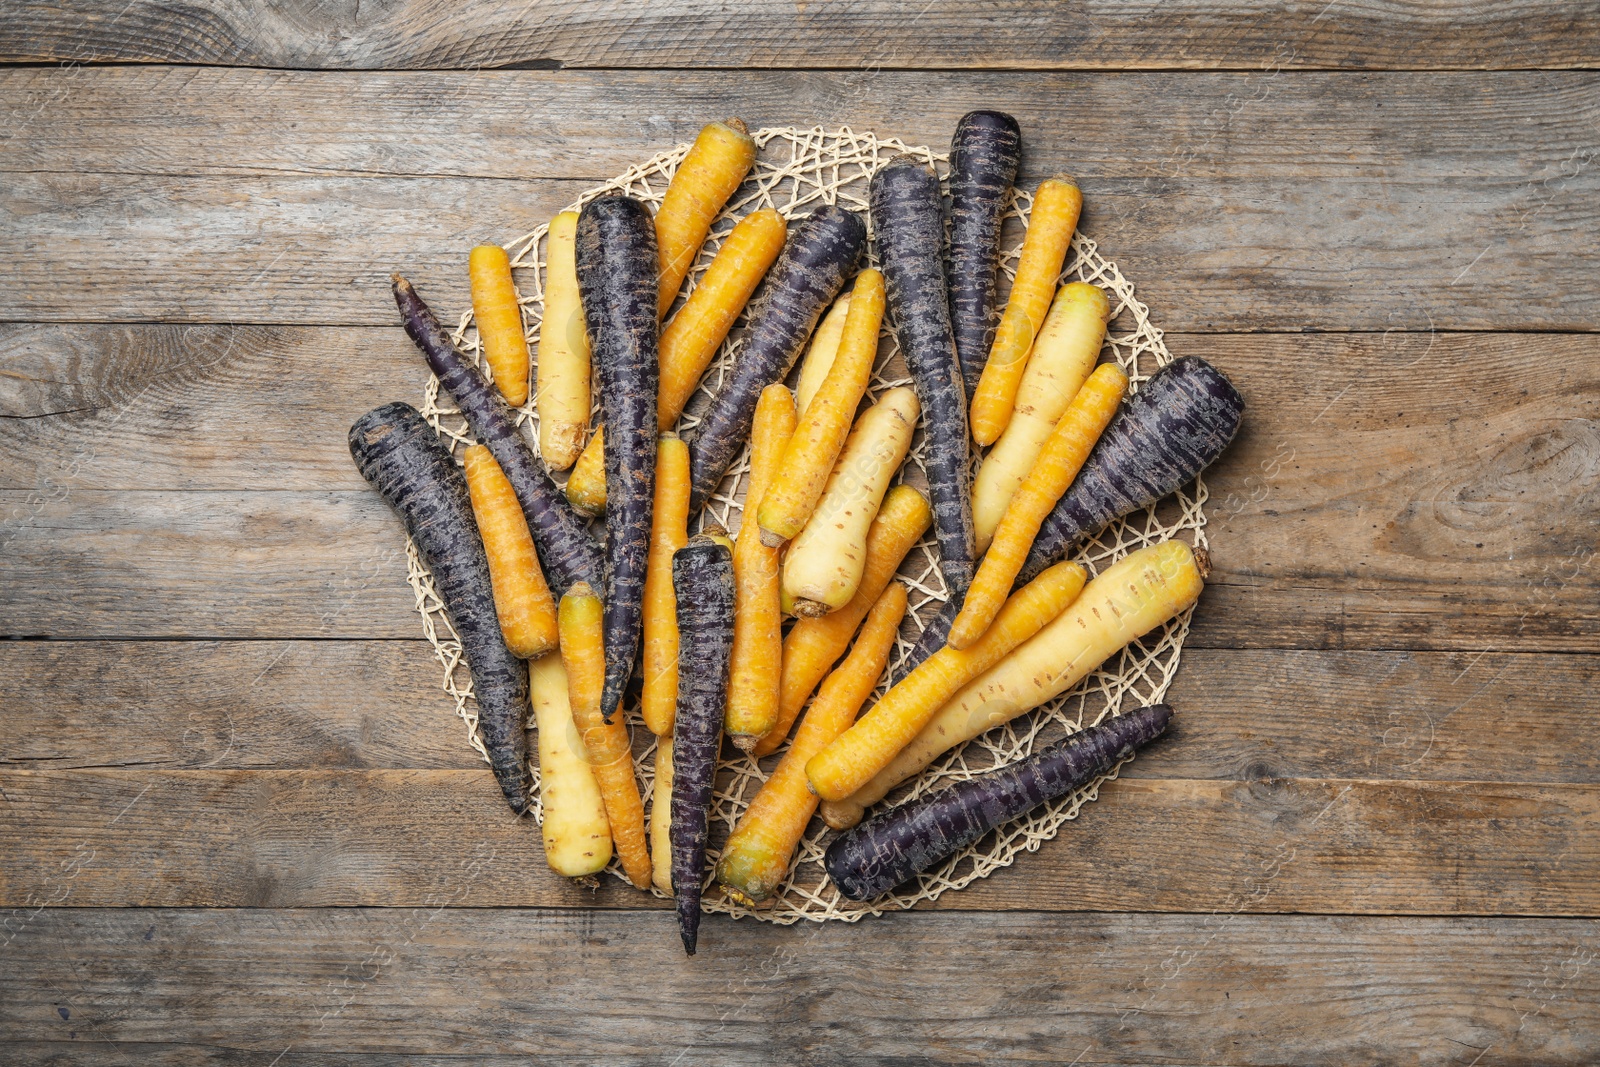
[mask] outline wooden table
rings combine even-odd
[[[13,0],[0,18],[0,459],[0,907],[0,1062],[172,1064],[1064,1062],[1550,1064],[1600,1059],[1600,750],[1594,743],[1600,624],[1600,340],[1600,10],[1590,3],[957,2],[546,4],[279,1],[258,12],[219,0]],[[1086,190],[1084,227],[1138,284],[1176,354],[1203,354],[1232,376],[1249,400],[1246,430],[1208,480],[1214,567],[1172,696],[1180,724],[1052,844],[929,909],[855,924],[789,928],[709,918],[698,958],[684,959],[669,914],[630,890],[578,891],[548,873],[530,824],[514,822],[467,747],[413,613],[397,524],[352,468],[343,439],[353,417],[384,399],[417,397],[426,373],[398,327],[385,276],[401,266],[446,309],[464,308],[466,248],[526,231],[584,188],[732,113],[756,125],[845,124],[943,146],[959,114],[982,105],[1016,113],[1029,138],[1024,182],[1067,169]]]

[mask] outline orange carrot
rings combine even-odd
[[[765,545],[754,517],[796,425],[795,406],[788,388],[780,382],[768,386],[760,396],[753,422],[751,469],[741,526],[734,546],[735,610],[730,681],[724,728],[739,749],[749,751],[771,730],[778,716],[778,697],[782,652],[782,619],[779,606],[779,550]]]
[[[799,728],[792,745],[746,811],[725,845],[717,869],[717,878],[735,900],[749,906],[770,898],[781,886],[798,843],[820,800],[808,789],[804,769],[807,761],[850,725],[881,676],[907,606],[906,587],[895,581],[878,597],[849,655],[828,677]]]
[[[563,597],[559,610],[561,656],[567,672],[572,716],[600,789],[616,850],[628,879],[641,889],[650,885],[652,870],[645,831],[643,806],[634,771],[628,728],[620,714],[607,724],[600,709],[605,670],[601,600],[586,582],[578,582]]]
[[[474,514],[487,556],[496,611],[508,648],[519,657],[532,659],[555,647],[558,640],[556,605],[541,569],[530,530],[515,491],[487,448],[475,443],[464,454],[464,469]]]
[[[1010,420],[1017,388],[1027,363],[1028,354],[1049,307],[1081,209],[1082,195],[1075,181],[1062,175],[1043,181],[1036,192],[1014,282],[971,407],[972,436],[981,445],[993,444]]]
[[[701,248],[713,222],[754,163],[756,146],[743,122],[735,118],[705,126],[673,176],[655,217],[659,260],[659,317],[664,318]]]
[[[504,248],[492,244],[473,248],[469,257],[469,271],[474,314],[484,358],[489,367],[495,384],[510,405],[517,408],[527,402],[530,364],[517,293],[511,274],[509,259]]]
[[[755,748],[757,758],[769,755],[782,745],[808,697],[849,645],[856,629],[888,584],[908,552],[928,528],[933,517],[928,499],[916,488],[903,484],[890,488],[868,533],[865,569],[855,596],[845,607],[820,617],[799,619],[784,640],[777,723]]]
[[[659,437],[653,507],[650,554],[646,573],[642,635],[643,686],[640,711],[647,727],[658,736],[671,735],[676,705],[678,682],[678,639],[675,596],[672,578],[672,555],[688,541],[689,448],[676,434],[664,433]]]
[[[1023,565],[1042,522],[1077,475],[1087,457],[1118,408],[1127,387],[1128,377],[1116,364],[1105,364],[1096,369],[1070,404],[1020,488],[1015,492],[947,637],[948,647],[963,650],[979,640],[999,611]]]

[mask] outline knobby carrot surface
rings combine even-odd
[[[1082,193],[1073,179],[1059,175],[1042,183],[1036,192],[1015,279],[987,361],[972,402],[971,419],[973,438],[981,445],[990,445],[998,438],[1011,418],[1015,395],[1034,340],[1050,304],[1081,209]]]
[[[674,434],[664,432],[659,438],[650,550],[645,584],[642,646],[643,674],[641,713],[648,730],[660,737],[671,733],[677,698],[679,644],[676,617],[676,600],[672,579],[672,556],[688,541],[689,457],[687,445]]]
[[[591,402],[590,380],[591,364],[590,348],[575,270],[575,236],[578,212],[569,211],[558,214],[548,228],[543,316],[540,327],[536,405],[539,418],[539,449],[545,464],[555,471],[571,467],[582,447],[590,416]]]
[[[974,523],[979,553],[986,550],[1013,494],[1026,476],[1063,413],[1094,368],[1105,337],[1107,320],[1113,307],[1104,291],[1087,283],[1073,282],[1061,287],[1038,334],[1017,391],[1012,418],[980,466],[973,488]]]
[[[775,724],[778,713],[778,692],[782,653],[779,549],[764,545],[754,517],[795,428],[795,405],[787,387],[780,382],[767,387],[761,395],[753,421],[751,466],[744,515],[734,548],[735,608],[731,672],[725,728],[736,746],[748,752]]]
[[[966,649],[981,637],[1006,599],[1044,520],[1072,482],[1116,411],[1129,383],[1126,374],[1115,364],[1104,364],[1093,373],[1067,409],[1024,482],[1013,497],[946,641],[954,649]]]
[[[824,616],[797,620],[784,640],[777,723],[755,748],[756,757],[768,756],[782,744],[810,694],[844,652],[858,626],[894,575],[907,553],[928,529],[933,517],[928,499],[914,487],[902,484],[890,488],[868,533],[865,568],[855,596],[845,607]]]
[[[474,316],[485,361],[491,370],[495,384],[510,405],[519,407],[527,402],[530,362],[517,295],[506,250],[496,244],[474,247],[469,256],[469,273]]]
[[[876,356],[885,300],[883,275],[870,267],[858,274],[837,352],[824,381],[796,427],[767,490],[761,499],[757,514],[763,543],[774,549],[801,532],[822,496],[823,488],[846,441],[854,416],[868,385]]]
[[[621,715],[608,724],[600,712],[605,673],[602,603],[586,583],[578,583],[563,597],[559,610],[561,638],[560,653],[568,678],[569,701],[574,723],[602,795],[616,850],[629,881],[641,888],[648,886],[653,875],[645,832],[643,807],[634,770],[628,729]]]
[[[541,570],[532,536],[512,486],[486,447],[478,443],[465,450],[464,468],[474,514],[487,554],[497,615],[508,647],[518,656],[530,660],[555,647],[558,640],[556,604]]]
[[[989,669],[1055,619],[1083,590],[1086,577],[1083,567],[1071,562],[1058,564],[1012,596],[990,630],[974,647],[964,651],[946,647],[933,655],[888,692],[874,708],[809,762],[805,772],[813,790],[826,800],[843,801],[884,768],[962,686]]]
[[[850,305],[851,295],[848,291],[840,295],[815,329],[803,360],[796,388],[797,416],[803,417],[806,409],[830,370],[841,340]]]
[[[884,769],[846,800],[822,805],[825,820],[835,829],[844,829],[858,822],[866,806],[878,802],[896,786],[921,771],[944,752],[1066,692],[1130,642],[1177,616],[1196,602],[1203,586],[1203,562],[1185,542],[1171,540],[1138,550],[1109,567],[1089,583],[1077,600],[1030,640],[958,691]]]
[[[913,389],[899,386],[884,393],[877,404],[861,416],[844,447],[817,507],[804,529],[791,545],[783,565],[783,589],[794,599],[796,613],[802,616],[825,614],[843,607],[854,595],[864,570],[867,534],[890,482],[907,454],[920,409]]]
[[[660,430],[672,429],[717,351],[755,289],[782,249],[788,227],[784,219],[773,209],[762,209],[744,218],[729,235],[687,301],[664,328],[660,337],[660,380],[657,409]],[[579,487],[568,492],[576,495],[586,510],[598,514],[606,504],[605,473],[600,460],[605,432],[601,427],[590,441],[572,475]]]
[[[755,161],[756,147],[744,123],[734,117],[726,122],[714,122],[704,127],[672,178],[656,216],[656,232],[659,258],[659,293],[658,318],[664,318],[700,250],[712,224]]]
[[[614,852],[602,796],[572,717],[567,676],[559,654],[551,652],[530,663],[530,699],[537,723],[542,818],[541,829],[546,861],[553,870],[568,877],[585,879],[602,871]]]
[[[799,728],[793,744],[745,812],[726,844],[717,868],[718,881],[740,902],[750,906],[770,898],[782,885],[798,842],[817,806],[818,798],[807,789],[804,767],[808,759],[850,725],[881,676],[907,606],[907,592],[901,583],[891,583],[877,599],[850,654],[828,677]]]

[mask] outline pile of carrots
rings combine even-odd
[[[826,869],[847,896],[864,900],[888,891],[1006,821],[1086,783],[1162,731],[1171,712],[1161,704],[1105,720],[1017,765],[863,820],[866,810],[946,751],[1061,694],[1131,642],[1195,604],[1206,570],[1204,555],[1175,540],[1138,550],[1092,577],[1067,554],[1086,537],[1189,483],[1234,437],[1244,404],[1225,377],[1199,359],[1176,360],[1128,397],[1129,378],[1113,362],[1096,366],[1114,306],[1103,290],[1078,282],[1057,287],[1083,200],[1076,182],[1060,175],[1039,185],[1014,282],[1003,305],[996,295],[1001,222],[1021,160],[1021,132],[1011,116],[983,110],[962,118],[952,142],[948,209],[933,168],[907,156],[888,161],[872,178],[869,205],[879,269],[865,268],[867,217],[832,204],[791,220],[768,208],[738,219],[694,290],[667,318],[712,226],[755,162],[757,146],[738,119],[703,128],[655,212],[627,195],[603,195],[550,223],[544,317],[532,359],[506,251],[489,245],[470,254],[472,300],[487,374],[461,355],[416,290],[396,274],[394,291],[406,328],[477,437],[460,465],[412,407],[390,403],[356,421],[349,440],[358,468],[401,516],[432,573],[474,679],[482,738],[501,789],[518,814],[532,806],[526,730],[530,707],[537,722],[545,858],[561,875],[592,880],[616,855],[628,881],[675,894],[684,948],[695,952],[714,778],[723,738],[759,759],[792,740],[721,851],[713,877],[731,898],[755,906],[781,892],[804,831],[817,809],[836,831]],[[883,675],[909,604],[896,570],[931,525],[951,599],[884,696],[860,715]],[[741,314],[748,322],[737,364],[691,435],[674,432],[685,405]],[[690,527],[748,441],[751,471],[738,534]],[[622,708],[637,676],[640,716],[659,744],[649,832]],[[864,405],[886,317],[914,379]],[[927,434],[928,495],[896,480],[920,424]],[[538,454],[514,420],[531,393],[539,416]],[[973,479],[971,445],[990,447]],[[586,529],[589,518],[604,521],[603,546]],[[784,383],[804,352],[796,391]],[[603,425],[588,427],[596,391]],[[563,489],[549,473],[572,468]]]

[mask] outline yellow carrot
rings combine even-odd
[[[1036,333],[1045,317],[1081,210],[1082,194],[1073,178],[1058,176],[1042,182],[1035,196],[1013,286],[970,409],[973,438],[981,445],[990,445],[999,437],[1011,417],[1015,395]]]
[[[1086,575],[1081,565],[1066,561],[1052,567],[1011,597],[996,622],[975,646],[963,652],[946,646],[928,658],[888,692],[882,700],[858,722],[807,763],[806,773],[812,789],[825,800],[844,800],[883,769],[961,687],[995,665],[1057,617],[1083,591]]]
[[[888,584],[906,555],[931,524],[931,508],[926,497],[914,487],[903,484],[890,488],[868,533],[865,569],[855,595],[845,607],[824,616],[797,620],[784,640],[777,723],[755,748],[756,757],[767,757],[783,743],[811,692],[844,652],[859,625]]]
[[[575,235],[578,213],[570,211],[559,213],[549,225],[544,292],[544,312],[540,328],[536,405],[539,417],[539,445],[542,458],[552,470],[563,470],[571,466],[581,450],[588,425],[591,405],[590,384],[591,354],[575,271]]]
[[[652,872],[644,825],[643,807],[634,770],[628,730],[622,715],[616,715],[611,723],[605,723],[600,707],[605,671],[601,601],[588,584],[580,581],[563,596],[559,609],[561,657],[568,676],[569,698],[573,719],[602,795],[616,850],[628,879],[642,889],[650,883]]]
[[[688,446],[675,434],[664,433],[659,437],[652,517],[651,543],[644,592],[642,634],[643,685],[640,711],[647,727],[658,736],[671,735],[677,699],[678,643],[675,596],[672,579],[672,555],[688,541],[689,479],[690,463]]]
[[[889,482],[905,458],[920,411],[914,390],[899,386],[884,393],[879,402],[861,416],[840,455],[822,496],[805,528],[790,546],[783,565],[783,587],[794,600],[797,614],[804,616],[824,614],[844,606],[854,595],[863,572],[868,529],[879,508]]]
[[[802,364],[796,388],[797,416],[803,417],[806,409],[830,370],[841,340],[851,301],[851,294],[847,291],[838,298],[814,331]]]
[[[1066,410],[1024,482],[1015,493],[947,637],[949,648],[966,649],[983,635],[1007,597],[1045,518],[1074,480],[1090,452],[1118,408],[1129,382],[1126,375],[1116,364],[1104,364],[1093,373]]]
[[[705,126],[671,179],[655,218],[659,261],[659,296],[658,317],[664,318],[700,250],[714,220],[755,162],[756,146],[743,122],[736,118]]]
[[[555,601],[542,572],[525,515],[511,484],[486,447],[477,443],[464,452],[464,469],[474,514],[487,556],[496,611],[508,648],[517,656],[531,659],[555,647],[558,635]]]
[[[743,218],[728,236],[689,299],[664,328],[659,341],[660,382],[657,402],[659,429],[671,430],[731,327],[765,273],[782,250],[787,223],[774,209],[763,209]],[[604,430],[599,428],[586,447],[568,484],[569,499],[587,513],[596,515],[605,509],[606,492],[603,453]]]
[[[565,488],[565,493],[570,504],[583,515],[593,517],[603,514],[606,504],[606,480],[604,462],[604,427],[598,427],[573,466]]]
[[[947,751],[1066,692],[1128,644],[1195,604],[1203,586],[1204,563],[1185,542],[1171,540],[1138,550],[1109,567],[1090,582],[1078,599],[1038,634],[954,695],[886,767],[847,800],[822,804],[824,819],[834,829],[844,829],[858,822],[864,810]]]
[[[672,770],[672,735],[666,734],[658,738],[654,769],[655,778],[650,819],[650,842],[652,861],[652,882],[656,889],[670,896],[673,892],[671,877],[671,799],[673,775]]]
[[[1013,494],[1029,472],[1064,411],[1094,368],[1113,306],[1104,291],[1087,283],[1073,282],[1061,287],[1036,339],[1016,395],[1012,419],[984,459],[973,482],[973,510],[977,552],[985,552]]]
[[[732,898],[750,907],[769,898],[779,889],[788,871],[793,853],[819,801],[806,785],[805,762],[851,724],[864,701],[870,695],[882,673],[908,603],[904,585],[892,582],[876,601],[850,654],[828,677],[799,728],[793,744],[740,819],[724,847],[716,876]]]
[[[548,653],[529,664],[531,704],[536,718],[542,814],[541,829],[546,861],[554,871],[569,877],[586,878],[603,870],[613,853],[609,824],[600,790],[573,721],[569,699],[568,679],[559,653]]]
[[[519,407],[527,402],[530,363],[517,292],[512,277],[509,259],[504,248],[494,245],[473,247],[469,256],[469,270],[474,316],[485,361],[489,367],[495,384],[510,406]]]
[[[764,545],[754,516],[767,491],[775,469],[795,429],[795,408],[789,389],[780,382],[768,386],[760,396],[753,421],[751,463],[744,515],[733,551],[735,586],[735,610],[730,680],[724,726],[736,746],[747,752],[772,728],[778,716],[778,695],[782,653],[782,619],[779,602],[779,549]]]
[[[766,494],[761,498],[757,514],[763,543],[774,548],[801,533],[822,495],[825,484],[843,447],[854,416],[868,385],[876,355],[885,299],[883,275],[870,267],[857,276],[848,313],[836,354],[824,381],[796,427]]]

